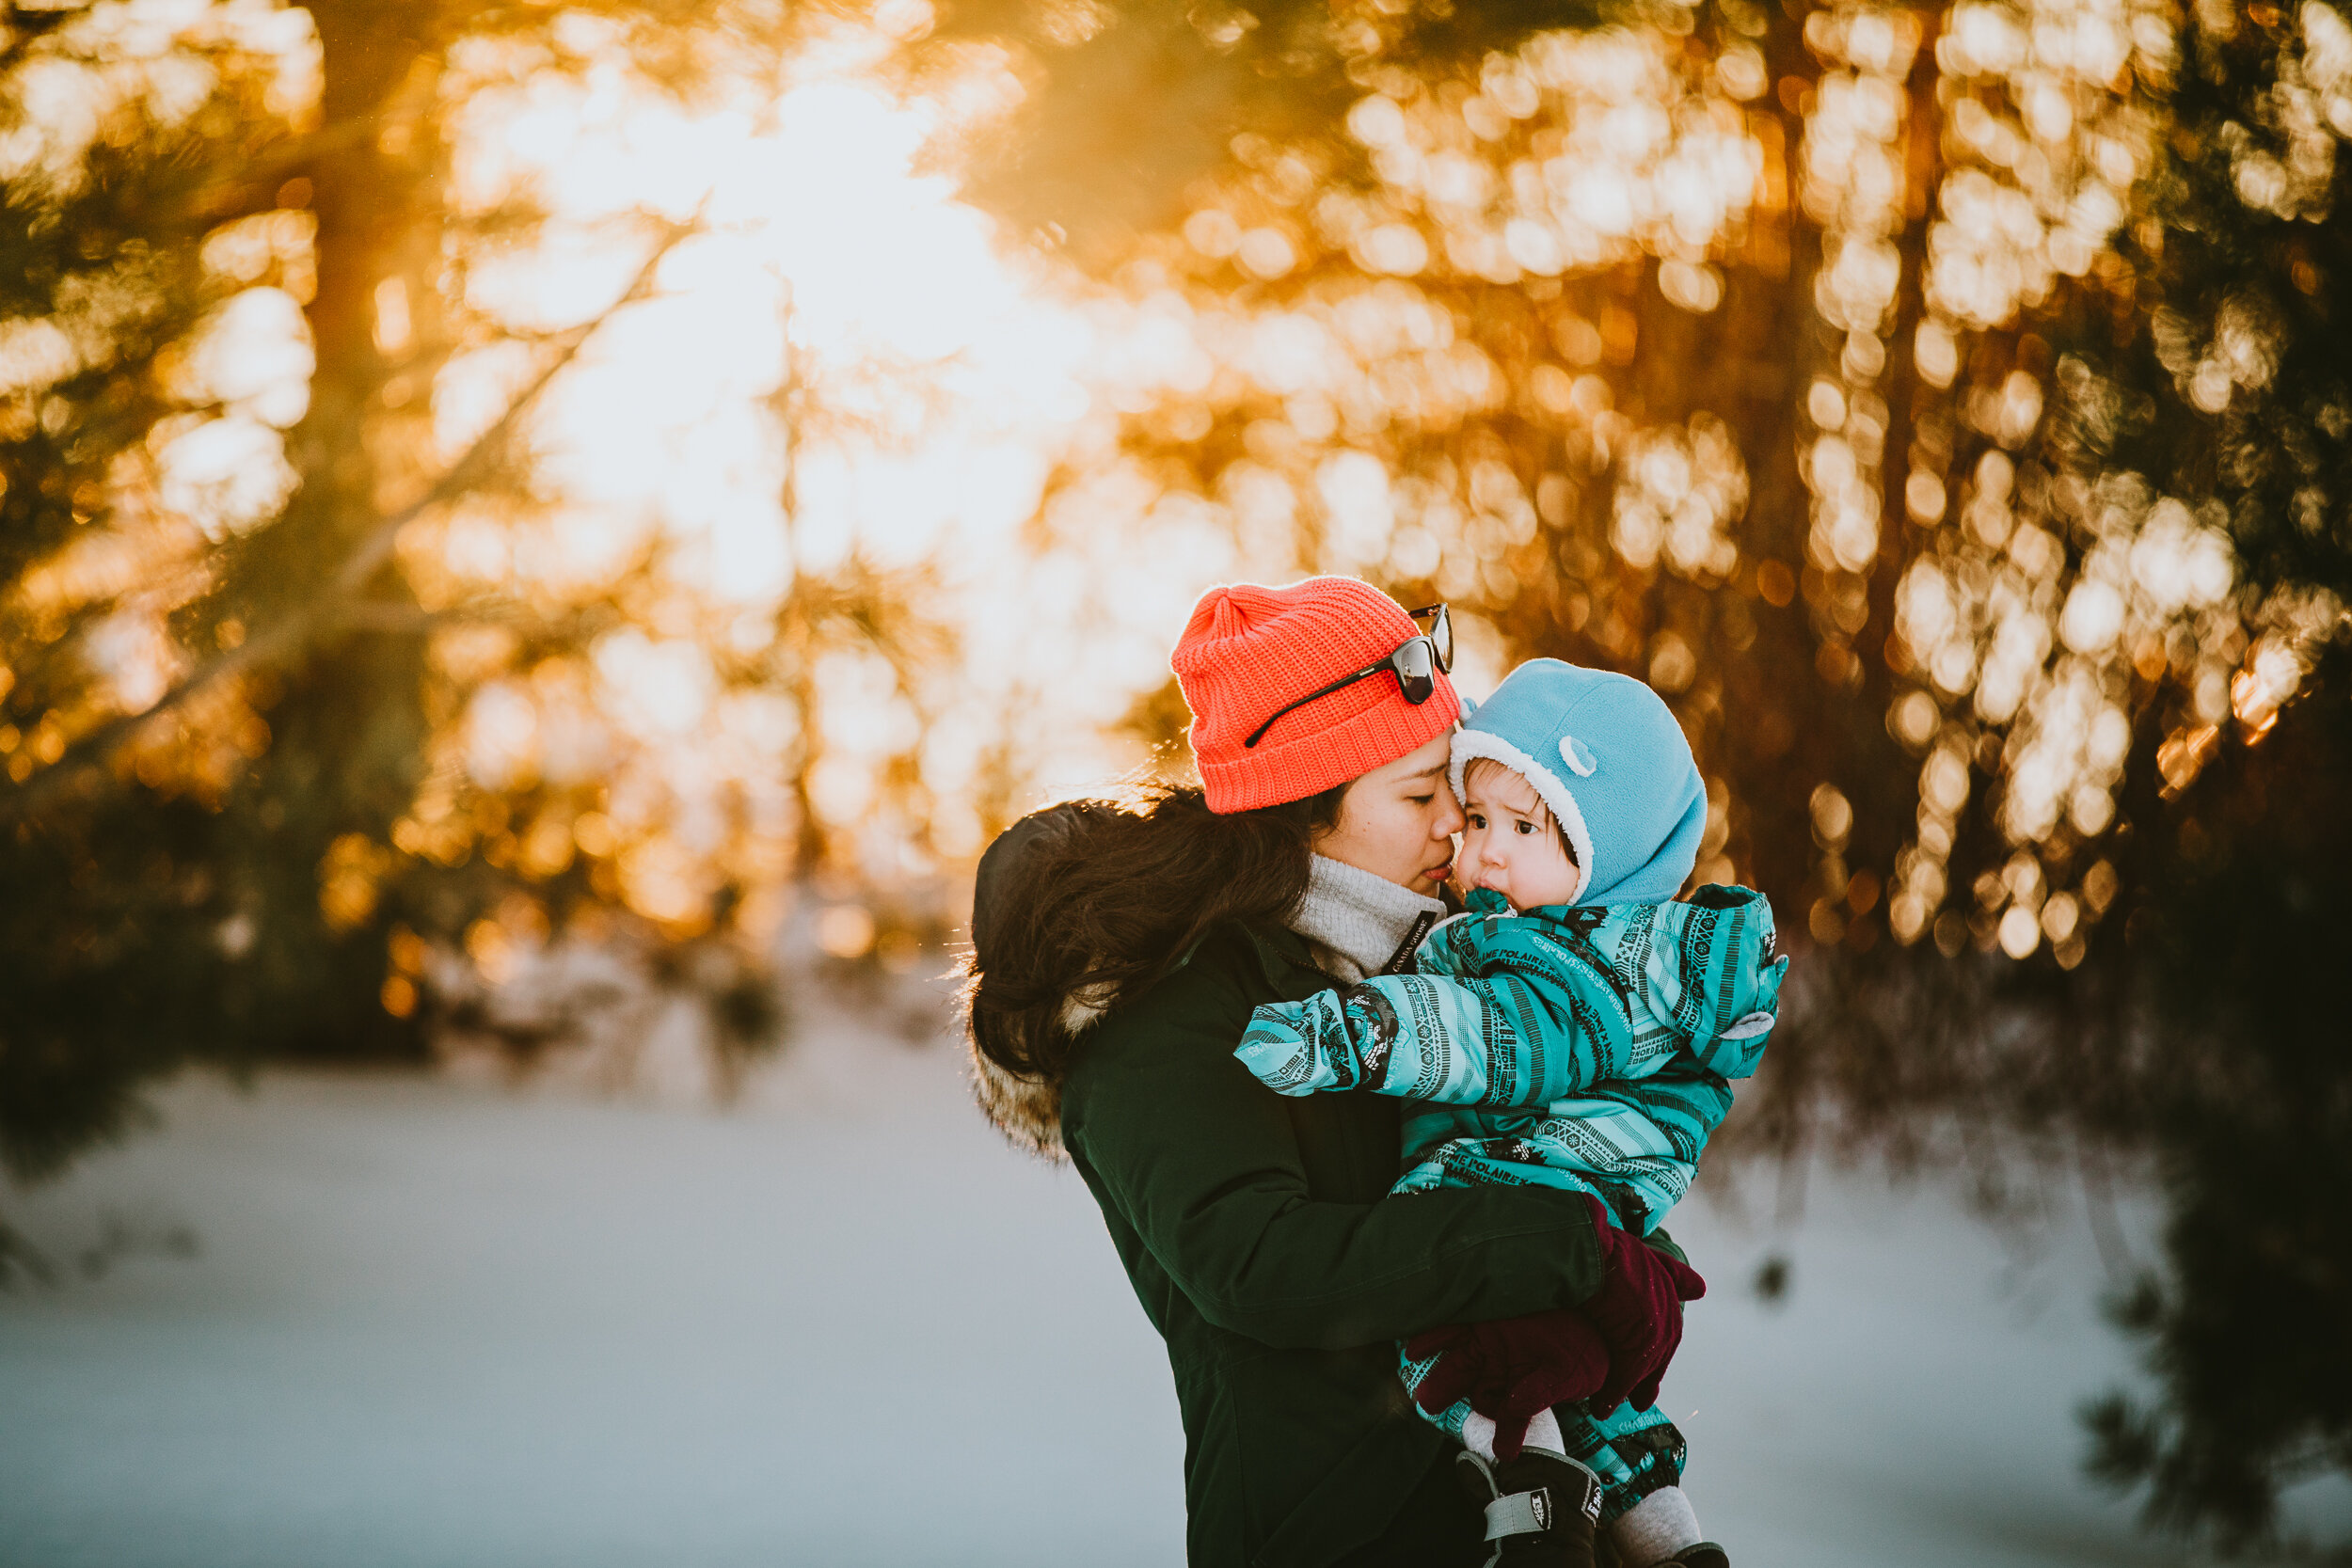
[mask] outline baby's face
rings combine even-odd
[[[1463,889],[1486,888],[1499,894],[1519,910],[1571,902],[1581,879],[1534,788],[1519,775],[1499,767],[1472,768],[1465,781],[1465,825],[1455,870]]]

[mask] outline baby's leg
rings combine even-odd
[[[1452,1405],[1434,1413],[1422,1408],[1417,1400],[1411,1402],[1415,1414],[1426,1421],[1458,1439],[1462,1438],[1466,1420],[1476,1419],[1468,1399],[1457,1399]],[[1417,1394],[1422,1381],[1436,1365],[1438,1357],[1435,1355],[1417,1360],[1406,1353],[1403,1341],[1398,1346],[1400,1378],[1408,1396]]]
[[[1459,1434],[1467,1449],[1491,1463],[1498,1459],[1494,1445],[1496,1423],[1490,1418],[1472,1411],[1462,1419]],[[1524,1440],[1524,1447],[1544,1449],[1556,1453],[1566,1453],[1562,1426],[1553,1410],[1539,1411],[1529,1423]]]
[[[1600,1522],[1626,1568],[1652,1568],[1704,1542],[1694,1512],[1679,1482],[1687,1449],[1679,1432],[1658,1408],[1636,1411],[1629,1404],[1597,1418],[1580,1407],[1563,1407],[1565,1452],[1598,1475],[1604,1489]]]
[[[1620,1562],[1630,1568],[1646,1568],[1665,1562],[1686,1549],[1704,1541],[1694,1511],[1679,1485],[1668,1485],[1649,1494],[1607,1527]]]

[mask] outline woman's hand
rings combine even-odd
[[[1629,1401],[1638,1410],[1654,1406],[1664,1371],[1680,1345],[1683,1302],[1704,1296],[1706,1284],[1698,1273],[1614,1227],[1602,1204],[1588,1196],[1604,1274],[1600,1289],[1578,1307],[1426,1330],[1406,1341],[1406,1354],[1414,1361],[1436,1359],[1413,1388],[1415,1402],[1433,1415],[1467,1397],[1475,1411],[1497,1421],[1496,1452],[1506,1459],[1519,1451],[1528,1421],[1541,1409],[1588,1400],[1595,1411],[1606,1413]]]
[[[1706,1282],[1696,1272],[1616,1227],[1600,1201],[1586,1195],[1601,1255],[1603,1276],[1599,1290],[1579,1306],[1608,1349],[1609,1374],[1593,1397],[1596,1408],[1606,1411],[1628,1400],[1638,1409],[1655,1405],[1661,1379],[1682,1336],[1682,1303],[1705,1295]]]
[[[1416,1360],[1438,1357],[1413,1392],[1417,1404],[1434,1416],[1467,1395],[1474,1411],[1496,1421],[1494,1444],[1498,1458],[1514,1459],[1522,1448],[1528,1424],[1539,1411],[1585,1400],[1601,1386],[1610,1366],[1601,1338],[1586,1319],[1569,1309],[1425,1331],[1406,1342],[1406,1354]]]

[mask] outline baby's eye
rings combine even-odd
[[[1487,825],[1483,814],[1473,812],[1467,814],[1468,824],[1473,829],[1484,831]]]
[[[1532,822],[1521,820],[1515,825],[1518,832],[1523,835],[1531,834],[1536,831],[1536,825]]]

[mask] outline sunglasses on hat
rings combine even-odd
[[[1388,656],[1290,703],[1264,721],[1244,742],[1245,749],[1253,749],[1278,721],[1297,708],[1384,673],[1394,672],[1406,703],[1417,706],[1426,702],[1435,691],[1437,674],[1450,673],[1454,648],[1447,606],[1439,604],[1408,611],[1414,622],[1430,621],[1429,630],[1408,639]]]

